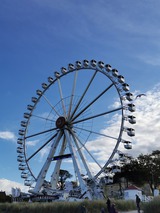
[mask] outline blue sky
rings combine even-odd
[[[160,15],[159,11],[160,3],[158,0],[147,1],[147,0],[136,1],[126,0],[121,1],[119,0],[110,1],[102,0],[97,1],[49,0],[16,0],[12,1],[6,0],[1,0],[0,5],[0,59],[1,81],[0,87],[1,107],[0,132],[0,180],[6,184],[0,184],[0,189],[4,190],[3,185],[7,188],[16,183],[23,183],[18,170],[16,147],[16,140],[20,126],[20,122],[23,118],[23,114],[26,110],[26,106],[30,103],[31,97],[35,95],[35,91],[40,87],[41,83],[46,81],[48,76],[52,76],[54,71],[59,69],[69,63],[73,63],[77,60],[90,59],[100,60],[110,64],[124,75],[127,82],[130,86],[132,91],[136,93],[145,93],[148,95],[137,101],[137,132],[135,142],[135,148],[133,148],[133,155],[137,152],[146,153],[154,148],[159,148],[158,142],[160,137],[159,130],[160,124],[158,119],[159,115],[160,95],[160,33]]]

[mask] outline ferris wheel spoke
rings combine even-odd
[[[103,113],[97,114],[93,116],[88,117],[80,120],[74,121],[71,123],[74,124],[79,123],[85,121],[99,117],[103,116],[104,115],[112,113],[120,110],[124,108],[123,107],[119,107],[119,108],[114,109]]]
[[[58,77],[57,81],[58,79],[58,84],[59,88],[60,96],[62,104],[62,105],[64,116],[66,116],[66,110],[64,102],[63,94],[60,80]]]
[[[75,134],[71,129],[71,134],[75,144],[77,148],[77,150],[81,159],[86,170],[89,178],[91,179],[92,177],[91,170],[90,172],[89,165],[87,163],[87,159],[85,157],[83,151],[82,153],[82,148],[81,150],[77,139],[76,138]]]
[[[55,134],[48,140],[37,150],[29,157],[26,159],[26,163],[27,162],[31,159],[41,150],[49,143],[57,136],[57,133]]]
[[[102,168],[102,167],[99,163],[94,157],[91,153],[87,148],[85,145],[85,143],[84,145],[76,134],[75,136],[77,140],[78,140],[81,145],[81,150],[83,147],[86,151],[97,165],[98,165],[101,170]]]
[[[77,129],[85,131],[90,133],[90,134],[94,133],[93,134],[106,137],[107,138],[109,138],[117,140],[119,138],[114,137],[104,134],[90,130],[82,128],[75,126],[74,125],[74,129]]]
[[[26,139],[37,136],[42,134],[46,134],[45,133],[53,131],[59,129],[57,128],[52,128],[50,129],[36,133],[25,137],[24,139]]]
[[[40,116],[32,114],[32,116],[43,120],[48,121],[55,122],[55,120],[50,119]]]
[[[115,84],[113,83],[110,85],[103,91],[91,102],[82,110],[74,117],[73,117],[72,121],[73,121],[78,117],[85,111],[93,104],[95,103],[93,102],[95,102],[103,95]]]
[[[42,95],[43,97],[49,105],[54,111],[59,117],[60,115],[55,108],[46,97],[44,94]]]
[[[78,71],[76,71],[74,76],[74,80],[73,85],[71,97],[69,106],[68,117],[70,117],[70,115],[72,108],[73,99],[75,91],[77,79]]]
[[[78,178],[79,182],[81,186],[82,192],[82,194],[87,192],[88,190],[86,185],[81,175],[82,173],[81,168],[79,164],[78,157],[77,159],[76,151],[71,139],[71,136],[68,130],[66,129],[65,128],[64,132],[67,142],[67,143],[69,147],[70,152],[72,156],[73,164],[75,171],[76,174]]]
[[[81,103],[83,99],[89,88],[97,73],[97,70],[96,70],[93,75],[88,84],[86,88],[81,96],[81,97],[76,106],[73,112],[72,111],[71,119],[72,119],[77,110]]]

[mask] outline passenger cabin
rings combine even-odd
[[[127,132],[128,136],[133,137],[131,136],[135,136],[135,130],[131,128],[127,128]]]
[[[130,89],[128,84],[127,83],[123,83],[125,84],[122,84],[122,89],[125,91],[129,91]]]
[[[27,109],[29,110],[33,110],[34,106],[30,105],[27,105]]]
[[[124,77],[121,75],[119,75],[118,78],[118,82],[120,83],[124,83],[125,81]]]
[[[132,143],[129,141],[124,141],[124,148],[127,149],[132,149]]]
[[[62,66],[61,71],[64,75],[67,71],[68,70],[64,67],[63,68]]]
[[[132,104],[128,104],[128,110],[131,112],[135,112],[135,105],[131,103]]]
[[[81,68],[82,65],[80,61],[76,61],[76,66],[77,68]]]
[[[23,144],[23,140],[20,138],[18,138],[17,141],[18,144],[22,145]]]
[[[74,65],[70,63],[68,66],[69,71],[70,70],[73,70],[74,69]]]
[[[133,94],[129,92],[127,93],[126,94],[126,98],[128,101],[132,101],[133,99]]]
[[[55,71],[54,74],[56,78],[60,77],[60,73]]]
[[[96,60],[91,60],[91,65],[92,67],[96,67],[97,63]]]
[[[104,179],[105,184],[108,184],[113,183],[113,177],[108,175],[109,176],[105,176]]]
[[[37,102],[37,98],[36,97],[32,97],[32,99],[31,99],[33,103],[36,103]]]
[[[30,180],[25,180],[24,183],[25,186],[31,186],[31,184]]]
[[[40,96],[42,95],[42,91],[40,90],[36,90],[36,94]]]
[[[119,76],[118,75],[118,70],[114,69],[112,69],[112,75],[115,77]]]
[[[51,83],[54,81],[53,77],[48,77],[48,82]]]
[[[106,71],[109,72],[113,69],[112,68],[110,64],[106,64],[105,67]]]
[[[46,83],[42,83],[42,88],[45,89],[47,88],[47,84]]]
[[[112,171],[113,173],[117,173],[121,172],[121,170],[120,166],[116,165],[113,165],[112,167]]]
[[[83,59],[83,63],[84,67],[88,67],[89,65],[89,61],[85,59],[84,61]]]
[[[128,118],[129,123],[134,124],[136,123],[136,117],[131,115],[129,115]]]
[[[104,62],[100,61],[99,60],[98,65],[101,69],[104,68]]]

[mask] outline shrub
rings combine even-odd
[[[81,209],[82,206],[85,206],[87,210],[87,213],[99,213],[102,208],[104,208],[107,213],[107,208],[106,201],[104,200],[97,200],[99,201],[95,201],[69,202],[51,202],[49,203],[43,202],[27,203],[28,202],[13,203],[9,204],[11,203],[0,204],[0,213],[6,212],[9,213],[80,213],[82,212]],[[112,200],[112,202],[114,202],[118,210],[124,211],[131,210],[135,209],[135,203],[132,201],[116,200]]]

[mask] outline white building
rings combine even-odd
[[[129,187],[124,190],[124,199],[127,200],[135,200],[136,198],[136,193],[140,198],[142,201],[142,190],[139,188],[133,185],[130,185]]]

